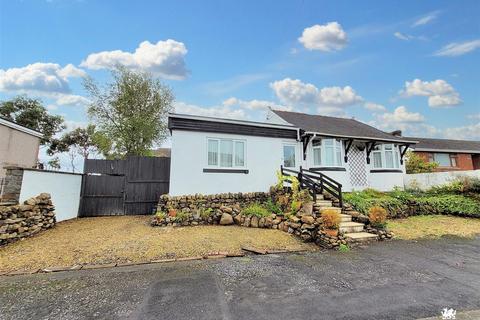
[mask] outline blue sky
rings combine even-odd
[[[27,1],[0,1],[0,99],[7,99],[19,93],[41,98],[52,113],[63,115],[71,128],[87,124],[86,109],[87,99],[81,85],[81,78],[87,74],[100,82],[108,80],[111,66],[119,62],[133,69],[149,71],[167,83],[175,91],[177,112],[258,120],[262,120],[267,106],[295,111],[352,117],[386,130],[403,129],[403,134],[480,140],[480,1],[161,1]]]

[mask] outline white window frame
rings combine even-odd
[[[343,168],[345,164],[343,160],[344,154],[343,141],[339,139],[333,138],[321,138],[321,145],[318,147],[314,147],[313,144],[314,140],[312,140],[311,145],[311,159],[313,166],[311,167],[326,167],[339,168]],[[333,140],[333,153],[334,165],[327,165],[324,163],[325,155],[327,154],[325,140]],[[321,154],[320,158],[321,164],[315,163],[314,150],[319,148]],[[337,159],[337,150],[338,146],[340,149],[340,158],[341,159]],[[339,160],[340,165],[337,164]]]
[[[208,168],[229,169],[239,169],[246,168],[247,164],[247,144],[245,139],[222,138],[214,137],[207,137],[206,142],[206,164]],[[232,166],[230,167],[221,166],[220,155],[220,149],[221,141],[231,141],[233,146],[232,159]],[[217,141],[217,165],[211,165],[208,163],[209,141],[212,140]],[[235,166],[236,151],[235,144],[237,142],[243,142],[243,155],[244,153],[243,162],[243,166]]]
[[[371,166],[375,169],[401,169],[400,160],[400,153],[398,147],[398,145],[392,144],[379,144],[374,147],[379,147],[379,150],[372,150],[370,158],[371,160]],[[393,166],[391,167],[387,166],[386,161],[386,152],[388,151],[392,151]],[[380,154],[380,157],[382,166],[380,167],[375,166],[375,162],[374,157],[375,154]],[[386,150],[386,146],[392,146],[392,150]]]
[[[298,167],[297,150],[297,145],[294,143],[290,143],[284,142],[282,145],[282,166],[286,168],[296,168]],[[286,146],[295,148],[294,149],[294,162],[295,162],[293,167],[289,167],[285,166],[284,149]]]

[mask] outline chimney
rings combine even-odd
[[[396,130],[389,133],[394,136],[398,136],[401,137],[402,135],[402,131],[400,130]]]

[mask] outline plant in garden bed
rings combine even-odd
[[[161,211],[157,211],[155,215],[155,219],[159,222],[160,222],[165,220],[166,216],[165,212]]]
[[[301,201],[302,209],[307,215],[311,215],[313,211],[313,199],[308,190],[309,189],[303,189],[297,193],[297,201]]]
[[[295,215],[300,209],[302,205],[303,204],[299,201],[295,200],[293,202],[292,200],[290,213],[291,215]]]
[[[246,216],[255,216],[259,218],[266,217],[270,216],[271,214],[266,208],[257,203],[256,203],[244,208],[241,212],[242,214]]]
[[[181,211],[176,214],[175,219],[176,222],[182,223],[189,220],[188,219],[191,217],[190,213],[183,211]]]
[[[322,221],[322,225],[328,235],[332,236],[336,236],[338,233],[338,229],[341,221],[341,217],[338,211],[332,209],[329,209],[322,211],[321,215]]]
[[[272,213],[278,215],[283,215],[283,213],[280,207],[280,206],[275,203],[270,199],[269,198],[265,204],[265,208]]]
[[[343,253],[349,252],[350,250],[349,246],[345,244],[344,245],[343,243],[339,245],[338,250],[339,251]]]
[[[369,213],[369,217],[370,223],[373,227],[377,228],[384,229],[386,225],[387,213],[387,212],[384,208],[376,206],[370,208]]]
[[[201,208],[200,210],[199,208],[199,216],[200,216],[202,220],[206,220],[214,214],[214,212],[212,208],[208,208],[208,209]]]

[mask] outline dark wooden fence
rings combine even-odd
[[[89,159],[85,161],[84,166],[79,217],[118,215],[152,214],[161,195],[169,192],[170,158],[164,157],[130,157],[125,160],[105,160]]]

